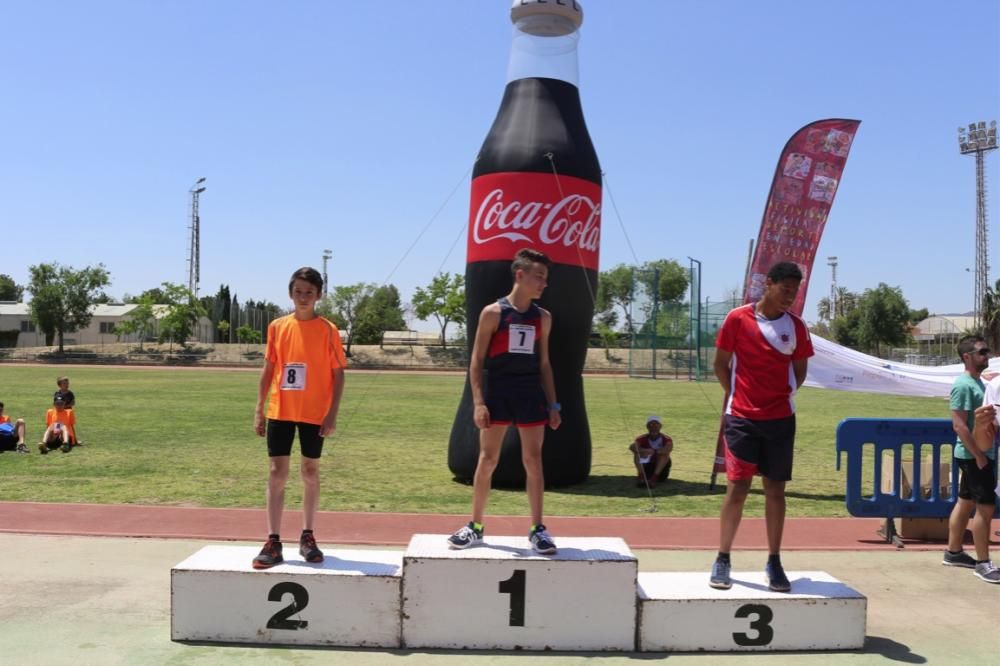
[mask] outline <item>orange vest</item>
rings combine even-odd
[[[333,370],[346,367],[346,360],[337,326],[319,316],[309,320],[298,320],[292,314],[272,321],[269,326],[265,358],[274,365],[274,374],[270,390],[266,415],[268,419],[299,422],[320,425],[330,410],[334,387]]]

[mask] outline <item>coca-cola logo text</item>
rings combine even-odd
[[[579,266],[592,270],[598,270],[601,220],[601,189],[599,184],[566,175],[557,178],[550,174],[532,172],[496,172],[475,177],[472,182],[467,241],[467,260],[471,262],[512,260],[515,252],[527,246],[543,251],[556,263]]]
[[[480,205],[473,224],[473,236],[476,243],[483,244],[502,238],[515,242],[520,241],[530,242],[536,240],[545,245],[562,245],[568,248],[575,246],[583,251],[595,252],[599,249],[600,229],[600,204],[581,194],[570,194],[556,203],[505,201],[503,188],[496,188],[487,194]],[[538,226],[537,233],[530,236],[520,232],[533,229]]]

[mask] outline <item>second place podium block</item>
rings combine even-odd
[[[628,651],[635,648],[637,559],[623,540],[616,538],[558,538],[559,553],[540,557],[532,551],[526,537],[487,537],[485,544],[464,550],[449,550],[445,535],[414,534],[403,559],[403,646],[409,648]]]
[[[250,564],[259,548],[238,546],[206,546],[171,569],[171,639],[177,640],[266,644],[352,646],[398,648],[400,639],[400,595],[401,553],[392,551],[331,549],[327,551],[325,561],[319,564],[308,564],[295,555],[283,563],[265,571],[255,571]]]

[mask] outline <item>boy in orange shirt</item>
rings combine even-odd
[[[324,560],[313,534],[313,525],[319,499],[319,464],[324,437],[335,432],[337,415],[343,391],[346,361],[337,326],[316,314],[315,305],[322,296],[323,278],[314,268],[302,267],[293,274],[289,283],[289,294],[295,307],[293,313],[271,322],[268,329],[264,368],[260,377],[253,429],[260,436],[266,436],[270,463],[267,496],[268,539],[253,563],[254,569],[265,569],[283,562],[280,528],[284,502],[284,492],[289,472],[291,446],[297,429],[302,457],[300,470],[304,486],[303,510],[304,524],[298,551],[307,562],[318,563]]]
[[[57,448],[61,448],[62,452],[69,452],[76,440],[74,429],[76,418],[72,409],[67,409],[63,398],[57,394],[53,402],[53,407],[46,411],[46,429],[39,447],[40,453],[45,454]]]

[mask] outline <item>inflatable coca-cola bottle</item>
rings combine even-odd
[[[577,45],[583,10],[575,0],[514,0],[511,12],[514,34],[506,88],[496,117],[479,153],[472,176],[466,268],[466,308],[470,357],[482,308],[509,293],[513,283],[510,266],[516,251],[527,246],[543,251],[552,259],[547,288],[538,304],[553,313],[549,352],[562,419],[559,430],[546,429],[543,453],[545,480],[550,486],[583,482],[590,472],[591,444],[582,380],[597,284],[601,204],[601,169],[584,121],[577,84]],[[479,432],[475,425],[468,377],[449,442],[449,468],[458,479],[471,479],[475,472],[479,449]],[[492,483],[499,486],[523,486],[524,476],[516,427],[508,430]]]

